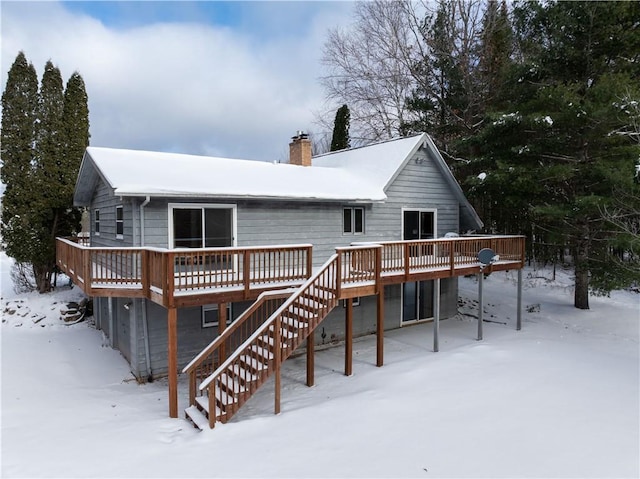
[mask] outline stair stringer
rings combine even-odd
[[[207,390],[208,401],[200,401],[200,408],[208,418],[210,427],[214,427],[216,421],[227,422],[292,353],[301,345],[335,307],[338,303],[339,257],[335,253],[328,261],[287,299],[278,309],[199,386],[200,391]]]

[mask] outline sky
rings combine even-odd
[[[47,59],[59,67],[65,84],[75,70],[84,78],[89,99],[91,146],[164,151],[269,161],[287,161],[289,139],[299,130],[320,134],[323,130],[317,122],[319,114],[334,115],[337,106],[327,102],[318,78],[322,75],[321,55],[328,29],[349,26],[353,3],[332,1],[318,2],[169,2],[141,1],[99,2],[17,2],[1,0],[0,4],[1,26],[1,83],[4,92],[8,72],[19,51],[23,51],[36,70],[40,79]]]

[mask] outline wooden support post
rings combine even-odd
[[[307,371],[306,383],[308,387],[314,386],[314,370],[315,366],[314,363],[314,359],[315,335],[313,330],[307,337],[306,347]]]
[[[353,299],[351,298],[346,299],[345,318],[345,375],[348,376],[352,375],[352,369],[353,337]]]
[[[483,340],[483,286],[484,274],[482,270],[478,276],[478,293],[479,297],[478,302],[478,323],[477,340]]]
[[[177,308],[168,308],[167,312],[168,322],[168,369],[169,391],[169,416],[172,418],[178,418],[178,396],[177,387],[178,379],[177,356],[178,352],[177,335]]]
[[[439,349],[439,331],[440,309],[440,278],[437,278],[434,283],[434,320],[433,343],[433,351],[438,353]]]
[[[521,330],[522,322],[522,269],[518,269],[517,298],[517,313],[516,330]]]
[[[383,366],[383,359],[384,337],[384,288],[380,288],[379,292],[377,294],[377,358],[376,365],[379,367]]]
[[[279,414],[280,412],[281,378],[281,337],[280,330],[281,326],[280,317],[281,316],[277,315],[274,324],[274,352],[273,363],[275,370],[275,391],[274,414]]]

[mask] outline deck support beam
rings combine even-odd
[[[516,330],[521,330],[522,324],[522,269],[518,269],[517,275],[518,279],[517,284],[517,313]]]
[[[483,286],[484,274],[481,270],[478,276],[478,322],[477,339],[478,341],[483,339]]]
[[[276,316],[274,327],[274,353],[273,362],[275,370],[275,389],[274,412],[276,415],[280,413],[281,393],[281,350],[282,346],[281,335],[281,327],[280,316]]]
[[[169,416],[172,418],[178,418],[178,393],[177,389],[178,381],[177,355],[178,351],[177,332],[177,308],[171,307],[167,309],[168,327],[168,370],[169,392]]]
[[[311,331],[307,338],[306,343],[306,362],[307,368],[306,383],[308,387],[314,386],[314,373],[315,365],[314,361],[315,335],[315,331]]]
[[[438,353],[439,349],[439,332],[440,310],[440,280],[439,278],[434,281],[434,319],[433,342],[433,351]]]
[[[384,289],[382,286],[377,293],[377,326],[376,331],[377,339],[377,343],[376,366],[379,367],[383,366],[384,358],[383,360],[384,340]]]
[[[348,376],[352,375],[353,349],[353,299],[351,298],[346,299],[345,318],[345,375]]]

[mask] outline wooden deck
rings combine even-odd
[[[299,286],[312,275],[312,244],[235,248],[181,249],[135,248],[105,248],[84,246],[72,240],[57,238],[57,265],[79,287],[89,296],[147,298],[165,307],[170,308],[255,299],[261,292]],[[499,258],[484,271],[519,269],[524,265],[525,241],[524,236],[471,236],[458,238],[370,243],[337,248],[339,266],[338,298],[347,298],[375,294],[380,286],[479,273],[482,267],[477,258],[477,253],[484,248],[491,248]]]

